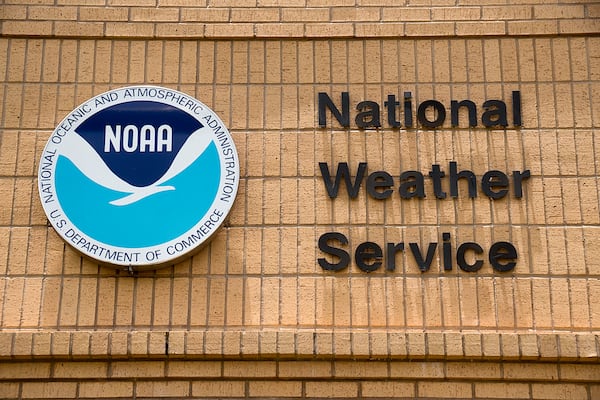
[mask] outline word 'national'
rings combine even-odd
[[[402,128],[402,122],[406,128],[416,127],[413,117],[414,112],[412,92],[408,91],[404,93],[402,102],[398,101],[396,95],[388,93],[387,98],[383,103],[387,116],[387,124],[394,129]],[[327,93],[321,91],[318,95],[318,122],[320,127],[327,127],[327,109],[342,127],[350,127],[350,97],[348,92],[341,92],[341,107],[338,107]],[[426,100],[418,104],[416,111],[416,118],[419,125],[429,129],[435,129],[443,126],[447,116],[447,108],[438,100]],[[481,123],[485,128],[504,127],[509,125],[509,116],[506,103],[501,100],[487,100],[482,103]],[[380,128],[382,124],[382,112],[379,103],[369,100],[357,102],[355,109],[357,112],[354,119],[355,124],[359,129]],[[450,121],[452,127],[459,127],[462,114],[467,117],[469,127],[476,127],[478,123],[478,112],[476,103],[471,100],[450,100]],[[521,126],[521,91],[512,91],[512,121],[514,126]]]

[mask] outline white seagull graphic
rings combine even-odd
[[[119,177],[111,170],[88,142],[75,132],[65,135],[61,144],[61,154],[75,164],[80,171],[97,184],[112,190],[127,193],[124,197],[111,201],[110,205],[123,206],[131,204],[159,192],[177,189],[173,186],[168,185],[160,186],[165,182],[179,174],[195,161],[205,150],[211,142],[210,135],[202,132],[204,128],[200,128],[190,135],[164,175],[152,184],[142,187],[133,186]]]

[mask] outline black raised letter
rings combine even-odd
[[[342,106],[342,112],[340,113],[339,109],[335,105],[326,92],[318,92],[318,118],[320,127],[326,127],[326,106],[330,110],[332,114],[343,127],[350,127],[349,96],[349,92],[341,92]]]
[[[482,115],[482,122],[485,127],[504,126],[508,126],[507,119],[506,105],[503,101],[497,100],[487,100],[482,104],[486,111]]]
[[[394,190],[390,188],[394,185],[393,178],[390,174],[384,171],[377,171],[370,174],[367,178],[367,191],[373,198],[378,199],[388,199],[392,194]],[[383,191],[379,191],[378,188],[383,188]]]
[[[417,118],[420,123],[424,126],[428,128],[436,128],[440,126],[444,123],[446,116],[446,111],[444,105],[438,101],[434,100],[427,100],[419,105],[417,113]],[[436,118],[432,121],[428,120],[426,115],[426,111],[428,107],[432,107],[435,111]]]
[[[381,260],[383,256],[381,247],[375,243],[371,242],[363,242],[356,248],[355,255],[355,261],[359,269],[366,272],[370,272],[374,271],[380,267],[382,263]],[[368,261],[373,261],[372,263],[368,263]]]
[[[410,248],[413,255],[421,272],[425,272],[428,271],[431,265],[437,245],[437,241],[429,244],[425,261],[422,256],[421,252],[417,243],[409,243]]]
[[[396,266],[396,253],[404,250],[404,241],[396,244],[392,243],[387,243],[386,256],[386,270],[390,271],[394,271]]]
[[[516,126],[521,126],[522,124],[521,111],[521,95],[520,91],[513,91],[512,94],[513,103],[512,101],[513,111],[513,124]]]
[[[459,126],[459,109],[462,107],[466,107],[468,111],[469,121],[469,126],[473,127],[477,125],[477,115],[476,106],[474,102],[470,100],[464,100],[460,101],[452,100],[451,103],[451,125],[454,127]]]
[[[328,194],[330,198],[337,198],[340,183],[343,177],[345,182],[349,197],[356,198],[367,167],[367,163],[359,163],[359,165],[354,183],[352,183],[348,166],[346,162],[339,163],[334,183],[331,182],[331,177],[327,163],[320,162],[319,165],[325,186]]]
[[[320,236],[318,243],[319,249],[323,252],[339,258],[339,263],[330,263],[324,258],[319,258],[318,263],[323,269],[333,271],[338,271],[347,267],[350,261],[350,256],[345,250],[331,246],[327,243],[332,240],[335,240],[344,245],[348,244],[348,240],[345,235],[337,232],[329,232]]]
[[[508,192],[507,188],[509,183],[508,177],[502,171],[492,170],[485,173],[482,178],[482,189],[485,194],[489,197],[493,199],[499,199],[505,196]],[[494,192],[494,188],[503,188],[500,190]]]
[[[446,271],[452,270],[452,259],[451,248],[450,237],[451,237],[450,233],[443,233],[442,238],[443,236],[443,262],[444,270],[448,270]]]
[[[489,252],[489,260],[491,264],[494,269],[500,272],[506,272],[512,270],[516,265],[516,261],[509,261],[510,260],[516,260],[518,256],[516,248],[512,244],[508,242],[497,242],[492,245]],[[505,263],[501,263],[501,261],[508,261],[510,262]]]
[[[429,172],[429,176],[432,178],[433,182],[434,193],[437,199],[442,199],[446,198],[446,193],[442,191],[441,180],[445,175],[445,172],[440,170],[439,164],[434,164],[431,171]]]
[[[355,118],[355,122],[358,127],[362,129],[370,127],[381,127],[380,118],[380,108],[377,102],[369,101],[363,101],[358,103],[356,107],[357,111],[362,111],[357,114]]]
[[[396,107],[400,105],[400,102],[396,101],[395,95],[388,95],[387,99],[384,103],[384,105],[387,109],[387,114],[388,124],[393,128],[398,128],[401,126],[400,122],[396,118]]]
[[[465,254],[467,250],[472,250],[476,253],[479,254],[483,253],[483,249],[476,243],[471,242],[467,242],[460,245],[457,251],[457,263],[462,270],[469,272],[476,272],[481,268],[483,264],[483,260],[477,260],[472,264],[468,264],[465,259]]]
[[[404,116],[405,126],[408,127],[412,127],[413,125],[412,104],[412,93],[409,91],[405,92],[404,93]]]
[[[464,170],[457,173],[457,163],[451,160],[450,165],[450,195],[453,197],[458,197],[458,179],[465,178],[468,182],[469,195],[472,199],[477,196],[477,185],[476,178],[473,172],[469,170]]]
[[[521,172],[519,171],[513,171],[514,190],[514,194],[516,198],[520,198],[523,196],[522,187],[522,180],[530,178],[530,170],[526,170]]]
[[[404,171],[400,176],[401,186],[400,184],[399,193],[402,198],[408,199],[413,197],[424,198],[425,196],[424,182],[424,178],[422,173],[417,171]]]

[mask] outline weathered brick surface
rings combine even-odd
[[[592,1],[583,1],[570,4],[524,1],[508,6],[494,2],[467,2],[460,4],[450,1],[437,3],[433,6],[428,2],[408,2],[402,5],[395,2],[366,1],[360,4],[344,0],[336,2],[310,1],[264,1],[248,0],[244,2],[216,1],[199,2],[150,0],[138,2],[117,0],[108,2],[100,1],[95,2],[70,0],[54,5],[50,2],[34,2],[11,0],[0,6],[4,17],[0,33],[4,35],[52,36],[111,37],[119,38],[128,36],[149,38],[194,37],[244,37],[251,38],[268,29],[274,37],[363,37],[368,23],[376,23],[376,28],[369,28],[376,36],[423,36],[440,35],[444,36],[465,35],[484,36],[509,35],[550,35],[558,33],[600,33],[598,6]],[[182,27],[180,22],[186,22],[188,26]],[[88,21],[99,21],[90,26]],[[243,28],[239,24],[249,24]],[[66,20],[74,23],[65,24]]]
[[[0,398],[250,397],[307,398],[327,397],[482,398],[595,398],[600,396],[600,308],[600,225],[598,176],[600,109],[600,7],[594,2],[555,3],[523,0],[508,5],[495,1],[398,1],[158,0],[5,0],[0,8],[0,195]],[[111,88],[130,84],[152,84],[175,88],[198,98],[218,113],[233,133],[241,160],[241,188],[228,223],[201,252],[176,265],[131,276],[82,258],[50,229],[38,198],[36,177],[42,148],[57,123],[80,102]],[[451,126],[449,116],[439,130],[388,127],[384,112],[380,130],[343,129],[329,112],[326,129],[318,128],[317,93],[326,91],[338,105],[342,90],[350,93],[351,125],[357,115],[356,104],[367,99],[383,105],[387,95],[412,92],[413,107],[430,98],[448,106],[453,99],[473,99],[480,118],[485,99],[509,100],[514,89],[522,93],[523,126],[503,129],[468,128]],[[428,272],[421,272],[408,250],[397,255],[395,271],[379,269],[367,275],[355,266],[334,274],[319,268],[318,237],[332,230],[349,236],[348,253],[363,241],[418,243],[421,248],[450,231],[452,248],[467,240],[487,245],[499,240],[513,242],[519,251],[518,266],[510,273],[496,273],[483,254],[484,266],[477,272],[444,271],[440,244]],[[368,162],[368,173],[384,169],[394,176],[396,193],[400,171],[423,171],[427,198],[376,200],[361,187],[357,199],[349,199],[342,184],[340,197],[329,200],[317,163],[348,162],[354,174],[359,162]],[[486,170],[532,171],[521,200],[510,196],[493,202],[481,194],[470,200],[461,181],[458,199],[436,200],[427,173],[435,163],[447,170],[450,160],[480,177]]]

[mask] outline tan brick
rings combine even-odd
[[[248,361],[232,361],[228,362],[225,362],[223,368],[223,376],[235,378],[236,377],[272,377],[276,376],[276,363],[269,361],[260,362]]]
[[[51,354],[51,346],[52,332],[35,332],[33,338],[32,355],[42,356],[46,356]]]
[[[587,398],[587,391],[585,385],[567,384],[562,383],[558,384],[538,384],[534,383],[531,390],[533,398],[556,399],[564,399]]]
[[[158,24],[156,27],[156,33],[157,37],[172,38],[181,38],[200,37],[204,37],[205,25],[203,24],[189,23],[183,23],[169,24],[163,23],[165,24]]]
[[[281,361],[278,366],[278,376],[281,378],[315,378],[332,377],[332,363],[325,361]]]
[[[90,332],[73,332],[71,335],[71,347],[70,351],[73,356],[88,356],[90,347]]]
[[[148,354],[161,355],[165,355],[165,350],[167,337],[165,332],[150,332],[148,336]]]
[[[133,397],[133,382],[118,382],[106,381],[104,382],[81,382],[79,385],[79,398],[100,398]]]
[[[127,0],[108,0],[108,5],[111,6],[147,6],[152,7],[157,5],[157,0],[142,0],[135,2],[137,1]]]
[[[366,397],[400,398],[413,398],[415,395],[415,384],[410,382],[384,382],[376,381],[372,382],[366,381],[361,382],[362,391],[362,395]]]
[[[179,10],[175,8],[153,8],[137,7],[133,7],[130,11],[130,20],[138,22],[174,22],[179,20]]]
[[[26,19],[27,15],[27,8],[17,5],[2,5],[0,8],[0,13],[2,13],[4,20],[15,20]]]
[[[19,398],[20,384],[16,382],[12,383],[0,382],[0,393],[7,398]]]
[[[342,397],[352,398],[358,396],[358,386],[356,382],[305,382],[305,392],[307,397],[331,398]]]
[[[350,0],[336,0],[332,1],[318,0],[307,0],[306,5],[309,7],[331,7],[348,6],[352,6],[356,3],[355,2]]]
[[[354,28],[353,24],[347,23],[323,24],[325,23],[307,23],[305,27],[305,36],[308,37],[351,37],[354,33]]]
[[[420,397],[439,398],[472,398],[472,386],[470,383],[448,382],[419,382],[417,385],[418,394]]]
[[[431,12],[429,8],[418,8],[396,7],[385,7],[382,11],[382,21],[408,22],[423,21],[431,21]]]
[[[241,354],[241,339],[240,332],[236,331],[227,331],[223,332],[223,336],[222,341],[223,339],[222,349],[221,353],[225,355],[238,356]]]
[[[440,362],[435,362],[431,361],[427,362],[407,362],[399,361],[390,363],[390,378],[445,378],[444,364]]]
[[[55,3],[58,5],[72,5],[79,6],[82,4],[81,0],[57,0]],[[90,0],[85,2],[86,5],[91,5],[96,6],[101,5],[105,5],[106,1],[104,0]]]
[[[583,5],[533,5],[533,19],[558,19],[585,18],[585,9]]]
[[[431,9],[432,20],[437,21],[454,21],[469,20],[467,21],[479,20],[481,15],[481,9],[478,7],[464,7],[435,7]]]
[[[479,398],[529,398],[529,384],[523,383],[493,383],[475,382],[475,396]]]
[[[109,339],[110,337],[109,332],[94,332],[90,338],[90,354],[92,357],[96,356],[96,357],[100,356],[101,357],[109,354]]]
[[[163,6],[184,7],[188,6],[199,7],[206,7],[207,5],[207,1],[205,0],[198,1],[190,0],[161,0],[160,5]]]
[[[427,349],[427,353],[433,357],[443,357],[445,354],[445,335],[441,332],[430,332],[426,334]]]
[[[558,342],[559,352],[561,359],[568,360],[574,360],[578,358],[577,349],[577,342],[576,335],[572,334],[567,334],[563,333],[557,335]]]
[[[481,335],[469,333],[465,333],[463,337],[464,347],[464,352],[465,356],[470,357],[479,357],[483,355],[482,340]]]
[[[416,358],[425,356],[426,352],[426,335],[421,333],[410,333],[407,337],[407,344],[408,354],[412,357],[416,357]]]
[[[409,22],[411,23],[406,23],[405,30],[407,36],[439,36],[450,35],[454,34],[455,28],[455,24],[452,22],[435,22],[424,24],[426,23]]]
[[[550,34],[554,34],[558,33],[558,21],[552,20],[548,21],[507,21],[507,33],[510,35],[525,35]]]
[[[380,21],[380,9],[377,7],[336,7],[331,9],[331,22],[339,22],[354,21],[358,22],[369,21]]]
[[[547,359],[558,358],[558,352],[557,339],[556,335],[539,335],[538,337],[539,353],[541,358]]]
[[[209,397],[245,397],[245,382],[241,381],[192,381],[192,396]]]
[[[44,362],[37,362],[33,363],[27,362],[4,362],[0,364],[0,379],[4,380],[19,379],[48,379],[50,376],[50,363]]]
[[[504,366],[504,378],[512,380],[525,380],[529,381],[536,380],[558,380],[558,373],[557,366],[552,364],[526,363],[506,363]]]
[[[106,22],[105,29],[105,37],[154,37],[154,23],[145,23],[137,22],[139,23],[121,22]]]
[[[136,396],[153,397],[182,397],[189,396],[190,392],[190,383],[185,381],[177,381],[155,382],[151,381],[147,382],[142,381],[136,383],[136,389],[135,387]]]
[[[384,362],[372,362],[350,361],[339,361],[334,363],[335,369],[335,377],[342,378],[375,378],[386,377],[388,373],[388,363]]]
[[[243,8],[235,8],[230,10],[230,21],[234,23],[243,22],[274,22],[279,21],[279,9]]]
[[[519,337],[519,343],[521,355],[521,359],[535,359],[539,358],[539,348],[538,344],[537,335],[533,334],[520,334]]]
[[[456,22],[456,34],[460,36],[489,35],[506,35],[506,24],[503,22]]]
[[[77,386],[77,382],[24,382],[22,385],[22,398],[43,398],[47,399],[54,398],[63,398],[70,397],[72,398],[76,396]]]
[[[600,30],[600,19],[596,18],[594,19],[585,19],[583,20],[579,19],[569,20],[571,19],[559,20],[559,28],[558,30],[560,34],[566,34],[589,33],[598,33]]]
[[[305,6],[305,0],[258,0],[256,4],[260,7],[276,7],[274,6],[281,7],[296,7]]]
[[[596,381],[596,382],[600,380],[600,365],[594,364],[562,364],[559,366],[560,372],[560,379],[566,381],[570,380],[577,381]]]
[[[104,32],[104,26],[102,23],[92,22],[84,22],[56,21],[54,24],[54,31],[55,35],[62,36],[88,36],[95,37],[102,36]]]
[[[463,362],[449,362],[446,366],[446,376],[449,378],[461,378],[489,380],[501,379],[501,374],[500,365],[492,363],[482,362],[471,362],[467,363]]]
[[[596,335],[590,334],[577,334],[577,345],[579,357],[583,359],[597,359],[599,355],[598,352],[598,339]]]
[[[28,358],[31,353],[33,344],[33,332],[19,332],[15,334],[12,349],[12,355],[17,358],[21,358],[26,357]]]
[[[219,9],[215,8],[183,8],[180,10],[181,16],[181,21],[186,22],[209,22],[213,23],[218,22],[225,22],[229,21],[230,16],[229,15],[231,10],[223,8]]]
[[[222,24],[216,23],[207,25],[205,29],[205,37],[224,38],[245,37],[249,37],[253,36],[254,29],[253,24],[248,24],[240,23],[235,25],[227,24]]]
[[[77,7],[57,7],[35,6],[28,6],[28,18],[34,20],[77,20]]]
[[[70,355],[70,332],[54,332],[52,336],[51,344],[52,343],[51,353],[53,356],[62,357]]]
[[[5,313],[4,318],[3,325],[10,328],[15,328],[20,326],[20,312],[18,311],[23,301],[23,295],[24,279],[20,278],[21,279],[15,279],[7,280],[5,284],[4,294],[3,292],[4,302],[7,310],[16,310],[16,312],[9,312]],[[31,350],[31,342],[27,343],[22,343]],[[19,353],[26,351],[25,348],[19,349],[15,348],[15,351],[19,351]],[[18,273],[19,271],[16,267],[14,272]]]
[[[532,17],[533,10],[531,6],[509,5],[511,6],[486,6],[482,7],[482,20],[516,20],[531,19]]]
[[[165,363],[161,361],[118,361],[112,363],[111,377],[115,378],[138,377],[136,378],[147,377],[165,377]]]
[[[79,20],[84,21],[127,21],[129,17],[128,9],[124,8],[98,7],[79,7]]]
[[[588,6],[587,4],[587,9],[588,17],[595,18],[596,18],[600,17],[600,5],[596,4],[589,4]]]
[[[250,381],[248,387],[248,392],[250,397],[262,397],[260,398],[273,397],[281,398],[290,397],[300,397],[302,394],[302,382],[288,381],[282,382],[282,381],[275,383],[268,381]]]
[[[18,35],[39,36],[48,35],[52,34],[52,27],[53,23],[50,21],[16,21],[3,21],[1,29],[3,35]]]
[[[106,378],[108,373],[108,364],[104,362],[59,362],[54,365],[53,374],[53,378]]]
[[[4,2],[7,4],[18,4],[22,5],[33,4],[54,4],[54,2],[53,1],[45,0],[7,0]]]
[[[223,332],[219,331],[214,332],[206,331],[204,338],[204,344],[205,354],[216,355],[222,354],[223,350]]]
[[[444,334],[444,340],[445,352],[446,358],[450,359],[461,358],[465,355],[465,349],[463,343],[463,335],[459,333],[450,332]]]
[[[355,26],[355,37],[393,37],[402,36],[404,33],[405,25],[402,23],[357,23]]]
[[[370,354],[370,335],[365,332],[354,332],[352,335],[352,346],[351,353],[356,357],[368,357]]]

